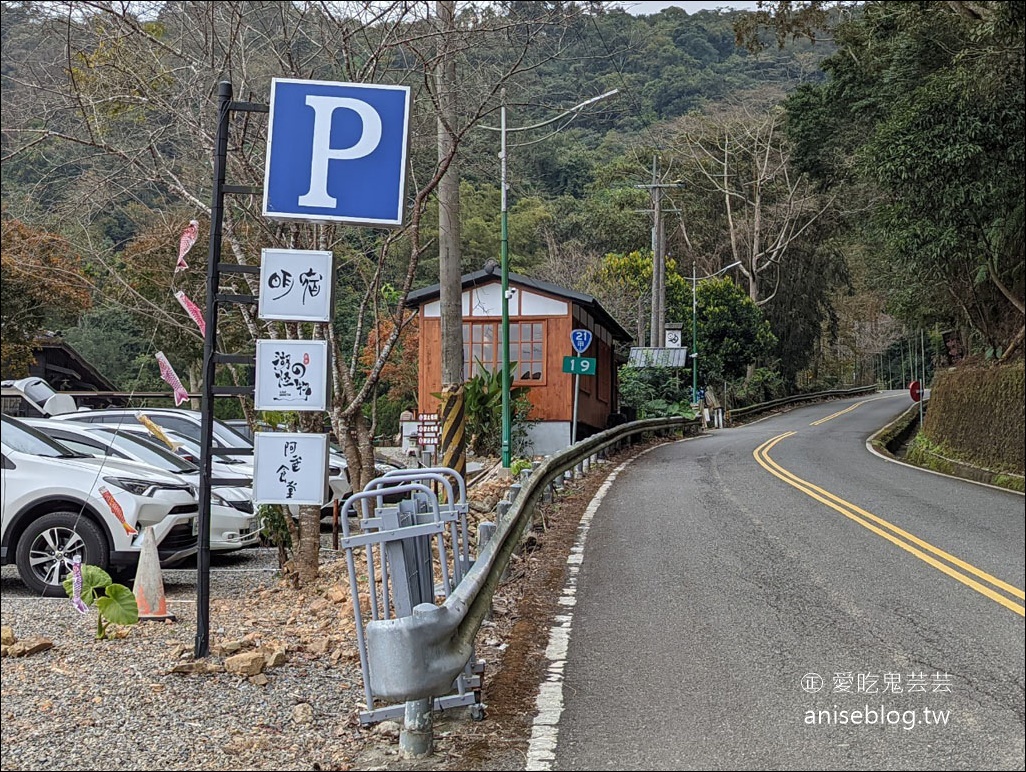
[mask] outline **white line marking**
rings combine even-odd
[[[576,603],[576,587],[578,575],[583,559],[585,543],[592,519],[619,473],[635,460],[648,452],[664,445],[659,445],[647,449],[616,467],[602,484],[583,514],[573,546],[567,559],[568,574],[563,593],[558,602],[563,611],[554,617],[545,654],[548,673],[547,679],[540,685],[536,703],[536,715],[534,719],[527,754],[525,770],[552,770],[558,738],[558,726],[563,708],[563,680],[573,620],[573,609]]]

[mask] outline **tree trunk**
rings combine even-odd
[[[456,82],[455,60],[450,48],[455,39],[455,0],[437,0],[437,13],[443,29],[436,80],[439,107],[438,130],[438,152],[440,164],[450,163],[438,186],[439,212],[439,257],[442,388],[443,400],[441,417],[443,426],[442,449],[443,463],[462,472],[465,468],[465,432],[462,425],[449,432],[444,431],[445,425],[463,421],[463,338],[459,198],[459,174],[455,156]]]

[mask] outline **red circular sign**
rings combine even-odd
[[[915,380],[909,384],[909,391],[912,401],[919,402],[922,396],[922,390],[920,382],[921,381]]]

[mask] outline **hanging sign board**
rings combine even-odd
[[[333,263],[331,251],[323,251],[264,248],[261,254],[260,289],[258,305],[258,314],[261,319],[292,321],[329,322],[332,317]]]
[[[254,462],[253,497],[256,504],[305,504],[320,505],[327,499],[328,479],[329,439],[327,434],[269,432],[256,432],[254,436]]]
[[[316,222],[342,222],[372,226],[400,226],[403,214],[410,110],[410,87],[404,86],[273,78],[271,87],[263,209],[263,216],[273,219],[295,219]]]
[[[316,411],[327,411],[330,366],[327,341],[309,340],[257,340],[256,345],[256,375],[254,403],[255,410]]]

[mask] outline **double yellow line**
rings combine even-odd
[[[776,436],[761,445],[752,453],[757,462],[771,474],[911,554],[958,581],[1022,616],[1026,616],[1026,607],[997,592],[996,588],[1021,600],[1026,600],[1026,594],[1023,590],[1011,585],[940,549],[875,515],[795,475],[781,467],[769,456],[769,451],[783,440],[796,434],[792,431]]]
[[[881,399],[891,398],[893,395],[888,394],[870,398],[853,404],[846,408],[811,423],[810,426],[818,426],[832,419],[845,414],[869,402]]]

